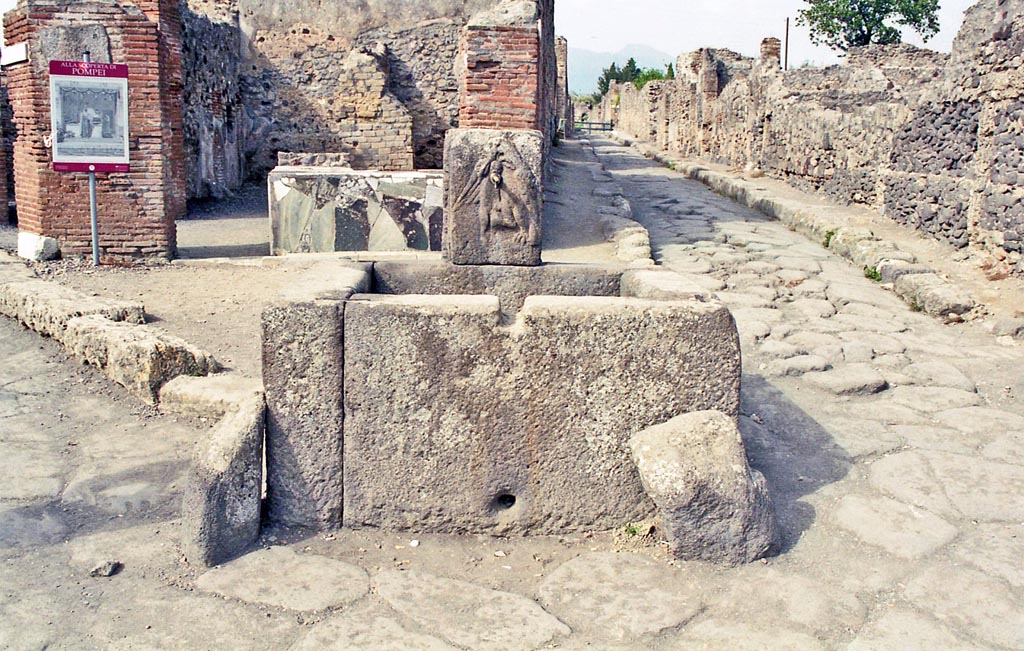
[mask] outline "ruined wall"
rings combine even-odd
[[[462,29],[474,14],[497,7],[501,0],[432,0],[396,3],[390,0],[343,0],[326,4],[311,0],[189,0],[185,18],[186,122],[191,126],[188,135],[190,197],[218,196],[235,188],[248,175],[261,175],[274,166],[278,151],[346,153],[356,168],[395,170],[440,168],[445,132],[458,124],[459,100],[455,66]]]
[[[676,81],[652,82],[640,92],[628,85],[614,88],[600,106],[601,119],[616,121],[617,129],[667,150],[737,166],[753,166],[804,189],[821,192],[839,202],[870,205],[895,220],[959,248],[976,243],[1024,274],[1021,239],[1024,235],[1024,74],[1024,0],[983,0],[968,13],[950,57],[904,45],[851,49],[844,66],[779,71],[777,47],[767,40],[758,61],[723,50],[702,50],[679,57]]]
[[[51,132],[48,64],[51,59],[80,59],[83,50],[90,50],[95,62],[123,62],[129,65],[129,126],[131,167],[128,173],[98,175],[99,230],[101,253],[106,259],[142,255],[174,255],[176,218],[184,213],[185,199],[182,110],[181,25],[177,0],[95,0],[60,5],[23,0],[4,19],[5,44],[28,43],[29,60],[6,67],[8,90],[18,134],[14,146],[15,185],[20,232],[57,238],[64,253],[87,253],[91,248],[87,179],[85,174],[63,174],[52,171],[50,150],[44,139]]]

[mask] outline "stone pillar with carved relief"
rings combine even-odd
[[[537,130],[455,129],[448,132],[445,147],[445,214],[443,248],[446,259],[457,265],[501,265],[534,266],[541,264],[541,225],[543,157],[543,134]]]

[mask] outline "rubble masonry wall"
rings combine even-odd
[[[841,203],[866,205],[957,248],[978,244],[1016,273],[1024,273],[1024,31],[1024,0],[983,0],[970,9],[950,56],[902,45],[851,49],[844,65],[781,71],[772,47],[758,61],[724,50],[703,50],[682,55],[677,63],[677,80],[650,83],[639,92],[631,85],[618,86],[606,96],[599,110],[601,120],[615,120],[617,130],[681,155],[754,168],[806,190],[818,191]]]

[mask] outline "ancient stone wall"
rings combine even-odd
[[[259,175],[274,167],[278,151],[345,152],[357,168],[391,170],[440,169],[445,131],[458,125],[459,101],[455,64],[462,30],[473,15],[500,5],[499,0],[433,0],[399,3],[382,0],[347,0],[329,3],[283,0],[189,0],[185,17],[186,121],[190,126],[188,136],[190,196],[217,196],[238,186],[247,175]]]
[[[639,92],[630,85],[617,86],[602,100],[600,119],[615,121],[618,130],[672,152],[738,166],[749,166],[801,188],[821,192],[838,201],[867,205],[958,248],[977,243],[1018,272],[1024,272],[1021,241],[1024,236],[1024,100],[1024,0],[983,0],[970,10],[950,56],[902,45],[853,49],[842,66],[780,71],[776,44],[765,41],[759,61],[722,50],[704,50],[679,56],[677,80],[652,83]]]
[[[46,137],[50,132],[48,61],[55,59],[80,59],[83,50],[89,50],[96,62],[123,62],[129,65],[129,124],[131,171],[123,174],[102,174],[98,180],[100,254],[108,258],[143,255],[174,255],[176,218],[184,213],[186,197],[181,103],[182,75],[180,62],[181,34],[179,3],[173,0],[95,0],[60,5],[24,0],[4,18],[6,44],[28,43],[29,60],[7,67],[8,90],[18,134],[13,151],[20,232],[57,238],[64,253],[86,253],[91,247],[87,175],[54,173]]]

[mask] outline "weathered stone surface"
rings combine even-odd
[[[933,614],[942,622],[957,628],[983,641],[1009,648],[1019,648],[1024,645],[1024,599],[1000,581],[979,572],[958,566],[954,573],[945,565],[933,565],[906,584],[905,596],[914,605],[920,609]]]
[[[571,634],[571,629],[531,600],[520,595],[492,590],[470,583],[417,571],[400,572],[390,571],[376,575],[374,582],[375,591],[394,608],[420,625],[460,647],[470,649],[493,649],[497,651],[531,651],[558,637]]]
[[[888,384],[885,378],[874,368],[865,364],[850,364],[830,371],[804,374],[804,378],[825,390],[836,395],[864,395],[877,393],[887,388]]]
[[[663,564],[637,555],[601,552],[586,554],[563,564],[543,580],[538,590],[539,602],[576,630],[592,629],[599,638],[606,640],[627,640],[678,626],[694,618],[704,607],[699,580]]]
[[[900,609],[885,613],[862,629],[848,647],[846,651],[890,651],[897,648],[903,651],[932,651],[936,649],[955,651],[983,651],[982,646],[962,641],[946,627],[934,620],[909,610]]]
[[[902,276],[895,281],[894,288],[895,292],[914,307],[934,316],[942,317],[965,314],[975,307],[975,302],[966,292],[936,274],[914,274]]]
[[[65,344],[64,336],[68,321],[76,317],[100,314],[110,320],[141,324],[145,322],[144,308],[141,304],[90,296],[69,288],[50,282],[35,279],[0,284],[0,313],[18,320],[27,327],[45,336],[50,337]]]
[[[40,235],[24,231],[18,231],[17,252],[19,256],[28,260],[37,261],[43,261],[52,260],[60,257],[60,243],[54,238]]]
[[[774,626],[780,622],[789,622],[818,633],[839,628],[853,629],[862,624],[868,611],[852,591],[843,590],[824,581],[799,574],[790,569],[783,571],[771,565],[751,564],[729,574],[722,597],[714,600],[712,608],[715,615],[728,614],[731,618],[746,622],[762,621]]]
[[[915,559],[929,554],[953,540],[957,534],[957,529],[941,518],[922,509],[912,507],[892,499],[868,498],[857,495],[851,495],[842,499],[835,513],[837,523],[865,542],[876,545],[895,555],[908,559]]]
[[[168,335],[153,327],[113,321],[97,314],[69,319],[63,335],[63,342],[68,351],[84,362],[100,368],[110,378],[127,389],[135,396],[149,403],[156,403],[161,386],[181,375],[205,375],[218,371],[219,365],[211,355],[178,338]]]
[[[831,369],[831,363],[826,359],[818,355],[800,355],[794,357],[774,360],[768,364],[765,370],[766,375],[778,377],[781,376],[798,376],[806,373],[826,371]]]
[[[953,388],[973,393],[977,388],[976,383],[953,365],[942,361],[928,361],[912,364],[903,369],[903,373],[911,377],[915,383],[927,386]]]
[[[907,504],[921,508],[945,518],[958,519],[960,515],[946,495],[943,486],[935,477],[925,456],[915,451],[907,451],[880,459],[870,466],[870,481],[873,486]]]
[[[199,377],[191,376],[179,376],[163,385],[159,393],[159,407],[161,412],[178,414],[201,418],[219,419],[229,412],[255,400],[262,404],[263,398],[262,381],[231,373],[219,373],[212,375]]]
[[[950,408],[948,404],[945,409],[935,414],[936,421],[969,434],[990,434],[1007,430],[1012,428],[1020,422],[1021,416],[1012,412],[996,409],[973,406],[957,408]]]
[[[191,651],[197,649],[216,649],[220,651],[272,651],[285,649],[294,637],[294,629],[284,617],[267,617],[265,613],[221,598],[187,592],[177,587],[142,585],[132,590],[131,617],[127,616],[123,603],[106,602],[98,608],[94,619],[87,623],[88,639],[105,641],[103,646],[111,651],[131,651],[139,649],[158,649],[170,651]]]
[[[1024,521],[1024,467],[1014,464],[1000,463],[977,458],[971,455],[963,455],[940,452],[923,452],[938,480],[945,488],[946,494],[961,513],[976,521],[1002,521],[1007,522]]]
[[[277,167],[268,176],[270,198],[271,250],[274,255],[299,252],[441,250],[443,206],[442,172],[391,172],[361,171],[339,168],[297,167]]]
[[[647,299],[674,300],[697,300],[703,302],[716,299],[714,294],[685,276],[676,272],[661,270],[632,270],[622,275],[622,295]]]
[[[899,278],[905,275],[928,273],[932,273],[935,271],[928,266],[921,264],[917,264],[900,260],[884,260],[876,265],[876,269],[880,277],[881,282],[886,283],[893,283]]]
[[[1020,562],[1024,555],[1024,536],[1020,535],[1020,523],[1009,524],[983,524],[966,534],[956,543],[955,552],[960,559],[971,564],[990,575],[999,577],[1018,589],[1024,588],[1024,565]]]
[[[674,555],[685,560],[703,560],[732,564],[747,563],[767,555],[779,544],[779,538],[766,480],[761,473],[751,470],[747,462],[746,451],[734,419],[719,412],[701,411],[683,415],[634,435],[630,440],[631,453],[645,489],[659,508],[662,524]]]
[[[318,555],[297,553],[288,547],[273,547],[251,553],[230,563],[208,571],[196,580],[196,587],[200,590],[249,602],[298,611],[319,611],[347,605],[363,597],[369,591],[369,577],[361,568],[344,562]]]
[[[263,377],[267,406],[266,446],[268,515],[271,520],[285,524],[318,527],[340,526],[342,513],[342,392],[344,368],[343,333],[343,303],[335,301],[310,301],[269,306],[262,315]]]
[[[827,648],[810,635],[791,629],[774,626],[770,628],[752,626],[725,619],[706,619],[685,630],[673,643],[673,648],[682,651],[699,651],[725,649],[732,651],[822,651]]]
[[[263,451],[265,416],[265,405],[261,395],[239,406],[220,421],[207,438],[199,443],[189,473],[182,510],[185,557],[192,563],[208,566],[218,565],[239,555],[255,542],[259,535],[263,484]]]
[[[443,532],[543,533],[611,528],[647,517],[654,509],[629,458],[626,442],[637,431],[687,412],[713,408],[733,416],[737,413],[740,364],[737,334],[730,314],[720,304],[609,298],[530,296],[514,325],[504,329],[496,297],[452,297],[355,295],[345,308],[345,525]],[[333,404],[335,393],[321,397]]]
[[[513,313],[519,310],[529,295],[602,296],[630,295],[621,288],[621,281],[625,268],[616,266],[553,264],[530,267],[487,265],[453,265],[441,262],[417,261],[382,261],[374,264],[374,292],[382,294],[413,294],[466,295],[489,294],[498,296],[503,313]]]
[[[535,130],[452,129],[446,133],[444,158],[446,179],[443,246],[446,258],[452,263],[461,265],[492,264],[534,266],[541,263],[543,135]]]
[[[419,651],[458,651],[457,647],[452,646],[435,637],[409,631],[393,619],[381,616],[369,618],[342,614],[334,617],[315,626],[293,646],[288,651],[406,651],[412,649]]]
[[[978,394],[960,389],[944,387],[922,386],[901,386],[891,390],[891,396],[893,401],[919,411],[930,413],[935,413],[945,409],[951,409],[981,405],[982,399]]]

